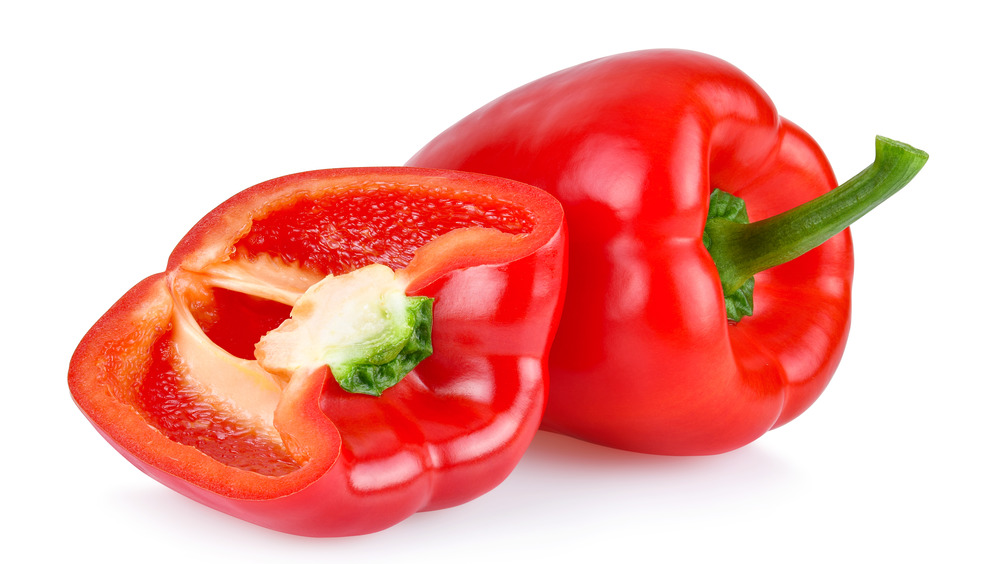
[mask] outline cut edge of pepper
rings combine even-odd
[[[70,377],[77,403],[102,434],[113,438],[109,441],[129,459],[143,461],[157,471],[178,476],[202,488],[238,499],[263,499],[290,493],[312,482],[308,476],[324,472],[339,458],[340,446],[339,432],[320,410],[319,403],[307,397],[319,397],[328,372],[315,370],[306,377],[285,384],[284,394],[273,390],[282,386],[280,379],[269,382],[265,375],[235,357],[211,358],[218,350],[188,312],[174,316],[164,330],[177,331],[186,355],[190,348],[212,343],[208,363],[230,364],[238,372],[250,372],[250,380],[264,382],[249,410],[242,406],[231,410],[253,427],[267,429],[266,436],[279,437],[302,465],[300,469],[283,476],[267,476],[227,465],[190,446],[172,440],[141,417],[134,402],[112,401],[102,405],[78,396],[82,394],[99,394],[92,384],[83,384],[85,370],[78,367],[83,360],[74,359]],[[526,196],[516,182],[465,173],[440,170],[442,182],[455,181],[472,194],[475,184],[500,187],[496,196],[533,213],[537,206],[540,220],[526,233],[504,233],[494,228],[458,227],[418,248],[411,262],[398,272],[408,289],[426,285],[450,271],[481,265],[515,261],[536,251],[553,239],[566,226],[557,200],[539,190]],[[283,278],[289,265],[257,260],[252,263],[208,261],[205,271],[187,271],[181,253],[175,250],[168,273],[159,275],[158,285],[178,278],[210,287],[224,288],[284,303],[293,302],[314,277],[310,275],[284,288],[272,288],[261,280]],[[177,249],[201,245],[212,238],[196,232],[193,243],[186,237]],[[117,304],[104,317],[134,316]],[[387,169],[391,171],[404,170],[408,175],[428,173],[426,169]],[[204,259],[217,252],[199,247],[197,255]],[[226,404],[226,393],[207,392]],[[212,469],[205,474],[194,469],[207,463]],[[147,377],[142,374],[131,374],[132,381]],[[224,205],[212,213],[225,215]],[[137,416],[136,425],[122,423]],[[101,321],[90,331],[98,331]],[[289,427],[281,422],[294,421]],[[547,213],[558,208],[559,214]],[[246,199],[239,195],[234,202]],[[203,460],[195,463],[192,456]]]

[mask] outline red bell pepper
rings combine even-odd
[[[325,170],[282,177],[242,191],[207,215],[182,239],[170,257],[165,272],[147,278],[129,291],[86,334],[72,358],[68,383],[77,405],[115,449],[147,474],[183,494],[226,513],[275,530],[307,536],[348,536],[385,529],[415,512],[461,504],[493,488],[511,472],[538,428],[547,391],[545,359],[554,331],[564,289],[565,229],[560,203],[541,190],[512,181],[466,173],[398,168]]]
[[[606,445],[649,453],[692,455],[719,453],[740,447],[801,414],[826,387],[844,351],[849,325],[854,252],[846,226],[907,183],[927,159],[925,153],[880,137],[875,165],[837,190],[830,164],[811,137],[778,114],[767,95],[741,71],[716,58],[688,51],[651,50],[608,57],[563,70],[514,90],[469,115],[431,141],[407,164],[472,171],[507,177],[544,188],[563,202],[570,230],[569,279],[564,316],[550,354],[551,391],[542,427]]]

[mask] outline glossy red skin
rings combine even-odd
[[[565,229],[560,204],[542,191],[507,180],[455,172],[392,168],[319,171],[279,178],[243,191],[209,214],[184,237],[171,257],[167,271],[140,282],[114,305],[83,338],[70,364],[69,385],[75,401],[103,436],[138,468],[176,491],[226,513],[275,530],[306,536],[340,536],[370,533],[391,526],[416,512],[458,505],[491,490],[513,470],[538,427],[547,393],[546,355],[555,330],[564,289]],[[407,290],[408,294],[434,297],[433,354],[380,398],[343,392],[325,369],[314,372],[302,389],[279,404],[274,424],[311,458],[297,472],[273,478],[229,467],[173,440],[145,421],[113,382],[136,377],[150,357],[150,342],[166,330],[172,305],[168,289],[174,274],[241,230],[251,216],[281,197],[358,176],[420,183],[428,178],[516,203],[536,214],[535,230],[502,249],[465,249],[461,254],[437,256]],[[124,339],[132,349],[122,352],[113,346]]]
[[[566,211],[570,234],[569,280],[564,315],[550,355],[551,392],[542,427],[617,448],[657,454],[702,455],[738,449],[802,413],[825,389],[844,351],[849,327],[853,253],[847,230],[800,258],[756,275],[755,313],[736,324],[727,321],[718,273],[702,242],[710,191],[718,187],[745,199],[751,221],[768,217],[825,193],[837,185],[830,166],[818,145],[801,129],[781,118],[764,92],[742,72],[717,58],[689,51],[651,50],[606,57],[552,74],[502,96],[449,128],[415,155],[407,164],[495,174],[538,186],[559,197]]]

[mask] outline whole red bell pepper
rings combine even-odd
[[[204,504],[265,527],[298,535],[339,536],[379,531],[416,512],[458,505],[493,488],[512,471],[538,428],[547,391],[546,354],[554,332],[564,290],[565,228],[560,203],[543,191],[516,182],[466,173],[395,168],[326,170],[286,176],[250,188],[228,200],[198,222],[172,252],[165,272],[149,277],[130,290],[86,334],[72,358],[68,383],[77,405],[115,449],[151,477]]]
[[[925,153],[879,137],[875,164],[837,190],[833,171],[817,144],[798,127],[779,116],[767,95],[741,71],[716,58],[686,50],[649,50],[602,58],[552,74],[508,93],[458,122],[419,151],[407,164],[472,171],[507,177],[544,188],[559,198],[566,210],[570,235],[568,288],[564,316],[551,351],[551,391],[542,427],[598,443],[648,453],[701,455],[729,451],[800,415],[826,387],[844,351],[849,326],[853,257],[848,225],[908,182],[927,158]]]

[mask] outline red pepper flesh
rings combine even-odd
[[[176,246],[164,271],[133,286],[86,334],[72,358],[68,381],[74,400],[100,433],[128,460],[162,483],[202,503],[264,527],[299,535],[338,536],[368,533],[389,527],[415,512],[453,506],[479,496],[499,484],[515,466],[538,428],[547,391],[546,354],[555,330],[564,289],[565,229],[560,203],[546,193],[520,183],[475,174],[407,168],[324,170],[281,177],[240,192],[204,217]],[[408,295],[433,298],[433,352],[394,386],[377,396],[349,393],[335,383],[327,366],[283,373],[270,369],[258,348],[304,299],[305,292],[329,275],[345,276],[376,264],[389,267]]]
[[[718,269],[704,243],[711,191],[717,188],[743,199],[751,222],[784,212],[830,191],[837,185],[830,165],[817,144],[803,130],[779,116],[769,97],[750,78],[723,60],[691,51],[651,50],[606,57],[552,74],[508,93],[459,121],[425,146],[407,163],[499,175],[535,185],[557,196],[565,207],[570,232],[569,279],[564,316],[552,348],[550,364],[551,392],[542,427],[617,448],[658,454],[699,455],[725,452],[747,444],[805,411],[825,389],[844,352],[850,321],[853,256],[850,232],[845,230],[797,258],[755,275],[753,315],[730,323]]]

